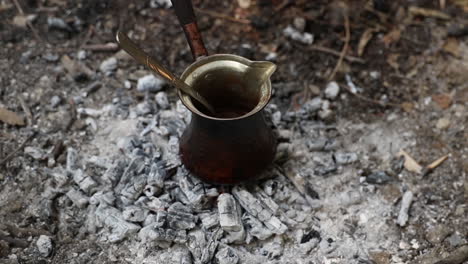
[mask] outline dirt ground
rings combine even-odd
[[[382,249],[367,251],[364,263],[468,263],[468,110],[468,2],[463,0],[443,1],[368,1],[360,0],[338,1],[282,1],[276,0],[234,1],[195,0],[196,14],[209,53],[232,53],[256,60],[272,60],[279,66],[272,78],[274,94],[272,101],[284,118],[288,113],[300,111],[306,102],[318,97],[328,100],[329,108],[310,118],[313,122],[318,122],[327,136],[340,138],[343,149],[358,154],[359,162],[341,168],[334,176],[309,179],[328,209],[311,211],[322,219],[322,228],[326,230],[327,220],[323,216],[335,215],[334,223],[346,224],[334,200],[338,194],[352,188],[362,190],[361,179],[376,171],[389,171],[396,155],[402,148],[424,168],[419,174],[407,163],[401,172],[393,174],[391,183],[373,185],[370,201],[359,206],[360,212],[382,210],[390,214],[378,219],[369,219],[360,238]],[[148,99],[148,94],[136,90],[137,80],[150,71],[124,55],[114,44],[116,30],[128,32],[131,38],[179,75],[192,61],[191,53],[172,9],[160,5],[163,1],[92,1],[32,0],[14,1],[0,0],[0,111],[0,180],[0,263],[163,263],[146,259],[149,253],[143,253],[125,243],[114,244],[100,241],[98,235],[82,231],[87,215],[61,193],[50,200],[42,198],[51,186],[47,170],[66,164],[67,149],[71,147],[83,153],[103,153],[107,142],[99,132],[108,121],[90,119],[77,112],[79,108],[100,109],[107,105],[128,100],[126,105],[131,108]],[[316,128],[298,123],[293,126],[303,132],[291,140],[292,149],[289,157],[297,170],[315,169],[300,158],[310,156],[303,145]],[[407,224],[401,227],[396,224],[402,197],[409,189],[414,194]],[[302,262],[284,259],[295,254],[291,249],[282,258],[261,261],[265,263],[350,263],[338,256],[313,262]],[[53,252],[42,254],[37,246],[40,236],[51,237]],[[339,84],[339,95],[330,96],[324,91],[331,80]],[[117,66],[108,71],[101,64],[110,57],[117,57]],[[166,86],[164,90],[173,106],[178,100],[173,88]],[[288,36],[283,30],[289,26],[298,32],[298,38]],[[446,156],[446,160],[433,169],[426,169],[431,163]],[[313,34],[313,44],[303,40],[304,32]],[[356,222],[363,221],[356,211]],[[387,227],[379,230],[380,220]],[[347,46],[346,54],[342,53],[343,46]]]

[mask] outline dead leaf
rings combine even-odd
[[[452,0],[452,1],[454,4],[459,6],[462,7],[465,12],[468,12],[468,0]]]
[[[455,38],[448,38],[443,47],[444,51],[445,51],[451,54],[456,57],[460,57],[461,55],[460,45],[457,39]]]
[[[419,16],[432,17],[446,20],[450,20],[451,18],[450,16],[442,12],[437,10],[424,8],[413,6],[411,6],[408,10],[411,15],[415,16]]]
[[[448,108],[451,106],[453,99],[451,95],[449,94],[438,94],[432,96],[432,100],[443,110]]]
[[[365,49],[368,43],[372,38],[373,34],[375,31],[375,30],[371,28],[367,28],[361,36],[358,46],[358,55],[359,57],[362,56]]]
[[[5,108],[0,107],[0,121],[12,125],[16,125],[23,126],[25,125],[24,118],[13,112]]]
[[[398,152],[397,155],[398,157],[403,156],[405,157],[404,166],[407,170],[412,172],[421,173],[422,171],[422,166],[417,163],[408,153],[403,150],[400,150],[399,154]]]
[[[400,54],[390,54],[387,56],[387,60],[386,60],[389,65],[397,71],[399,70],[398,57],[399,59]]]
[[[401,106],[404,111],[408,113],[412,112],[414,108],[414,104],[411,102],[404,102],[400,104],[402,105]]]
[[[432,170],[436,168],[441,165],[444,161],[448,159],[448,155],[446,155],[436,160],[427,166],[427,168]]]
[[[388,33],[382,38],[382,42],[383,42],[386,48],[387,48],[393,43],[398,42],[401,36],[401,30],[399,29],[394,29]]]
[[[28,20],[26,16],[22,15],[16,15],[13,19],[12,23],[17,26],[20,27],[25,28],[27,26],[27,22]]]

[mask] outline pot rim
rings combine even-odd
[[[240,120],[251,116],[263,110],[270,100],[272,95],[272,90],[271,81],[269,78],[263,85],[260,89],[264,90],[266,92],[261,95],[260,99],[256,106],[250,111],[244,115],[232,118],[223,118],[215,117],[205,114],[200,111],[193,105],[192,100],[189,95],[185,94],[180,90],[178,90],[178,94],[179,98],[182,102],[192,113],[205,118],[213,120],[224,121]],[[234,64],[240,64],[247,67],[254,62],[238,55],[228,54],[216,54],[200,58],[185,69],[180,78],[184,81],[199,68],[204,65],[217,62],[224,60]],[[192,83],[187,83],[190,85]]]

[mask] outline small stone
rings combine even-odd
[[[454,233],[445,240],[453,247],[457,247],[463,243],[463,239],[457,231],[456,233]]]
[[[169,102],[167,96],[168,95],[164,92],[158,92],[155,97],[155,100],[158,106],[162,109],[168,109],[170,107]]]
[[[72,31],[71,27],[63,20],[64,19],[52,17],[48,17],[47,22],[49,28],[61,29],[62,30],[68,31]]]
[[[357,161],[358,159],[358,157],[356,153],[335,153],[333,156],[333,157],[335,161],[338,165],[344,165],[353,163]]]
[[[269,52],[265,58],[265,60],[270,61],[276,61],[277,57],[278,59],[278,54],[275,52]]]
[[[43,257],[48,257],[52,251],[53,247],[51,238],[45,235],[40,235],[39,239],[37,240],[36,245],[40,253]]]
[[[129,80],[125,80],[124,83],[124,87],[127,89],[131,89],[132,87],[132,85],[130,81]]]
[[[158,8],[162,7],[167,9],[171,7],[172,7],[172,2],[169,0],[151,0],[150,3],[150,7],[153,8]]]
[[[147,75],[143,77],[138,79],[137,88],[138,92],[156,92],[161,90],[165,82],[163,80],[152,75]]]
[[[373,184],[385,184],[391,181],[392,179],[390,176],[389,177],[385,171],[378,171],[373,173],[372,173],[365,178],[366,182]]]
[[[447,118],[442,118],[438,120],[436,124],[436,128],[440,130],[444,130],[447,129],[450,125],[450,120]]]
[[[87,54],[85,50],[81,50],[77,52],[77,59],[80,60],[85,60],[87,58]]]
[[[59,56],[57,54],[47,53],[42,56],[46,61],[51,62],[57,62],[59,58]]]
[[[55,96],[52,97],[50,101],[50,105],[52,108],[56,108],[61,102],[61,98],[60,97],[55,95]]]
[[[111,73],[112,72],[117,69],[117,60],[115,57],[112,57],[108,58],[101,63],[99,68],[101,72],[105,73],[106,75]]]
[[[452,231],[450,227],[446,225],[442,224],[439,225],[434,227],[428,230],[426,234],[426,239],[431,243],[434,245],[438,245],[447,237],[452,233]]]
[[[339,85],[335,82],[334,81],[327,84],[325,91],[325,97],[329,99],[335,99],[338,95],[340,91],[340,89]]]
[[[292,39],[300,42],[304,44],[310,45],[312,44],[314,40],[314,36],[311,34],[307,32],[301,33],[303,32],[300,32],[296,29],[290,26],[288,26],[283,30],[283,34],[288,37]]]
[[[239,262],[239,258],[235,252],[231,247],[224,247],[216,253],[215,258],[218,264],[236,264]]]
[[[306,24],[306,20],[304,18],[300,17],[295,17],[293,23],[294,26],[298,31],[303,32],[305,29]]]

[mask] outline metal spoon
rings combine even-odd
[[[210,103],[195,90],[173,74],[163,66],[155,59],[146,53],[127,37],[127,35],[119,31],[116,36],[116,40],[119,45],[136,60],[141,63],[147,66],[154,72],[158,74],[166,79],[172,83],[176,88],[181,90],[186,93],[199,102],[208,109],[211,113],[215,112],[213,108]]]

